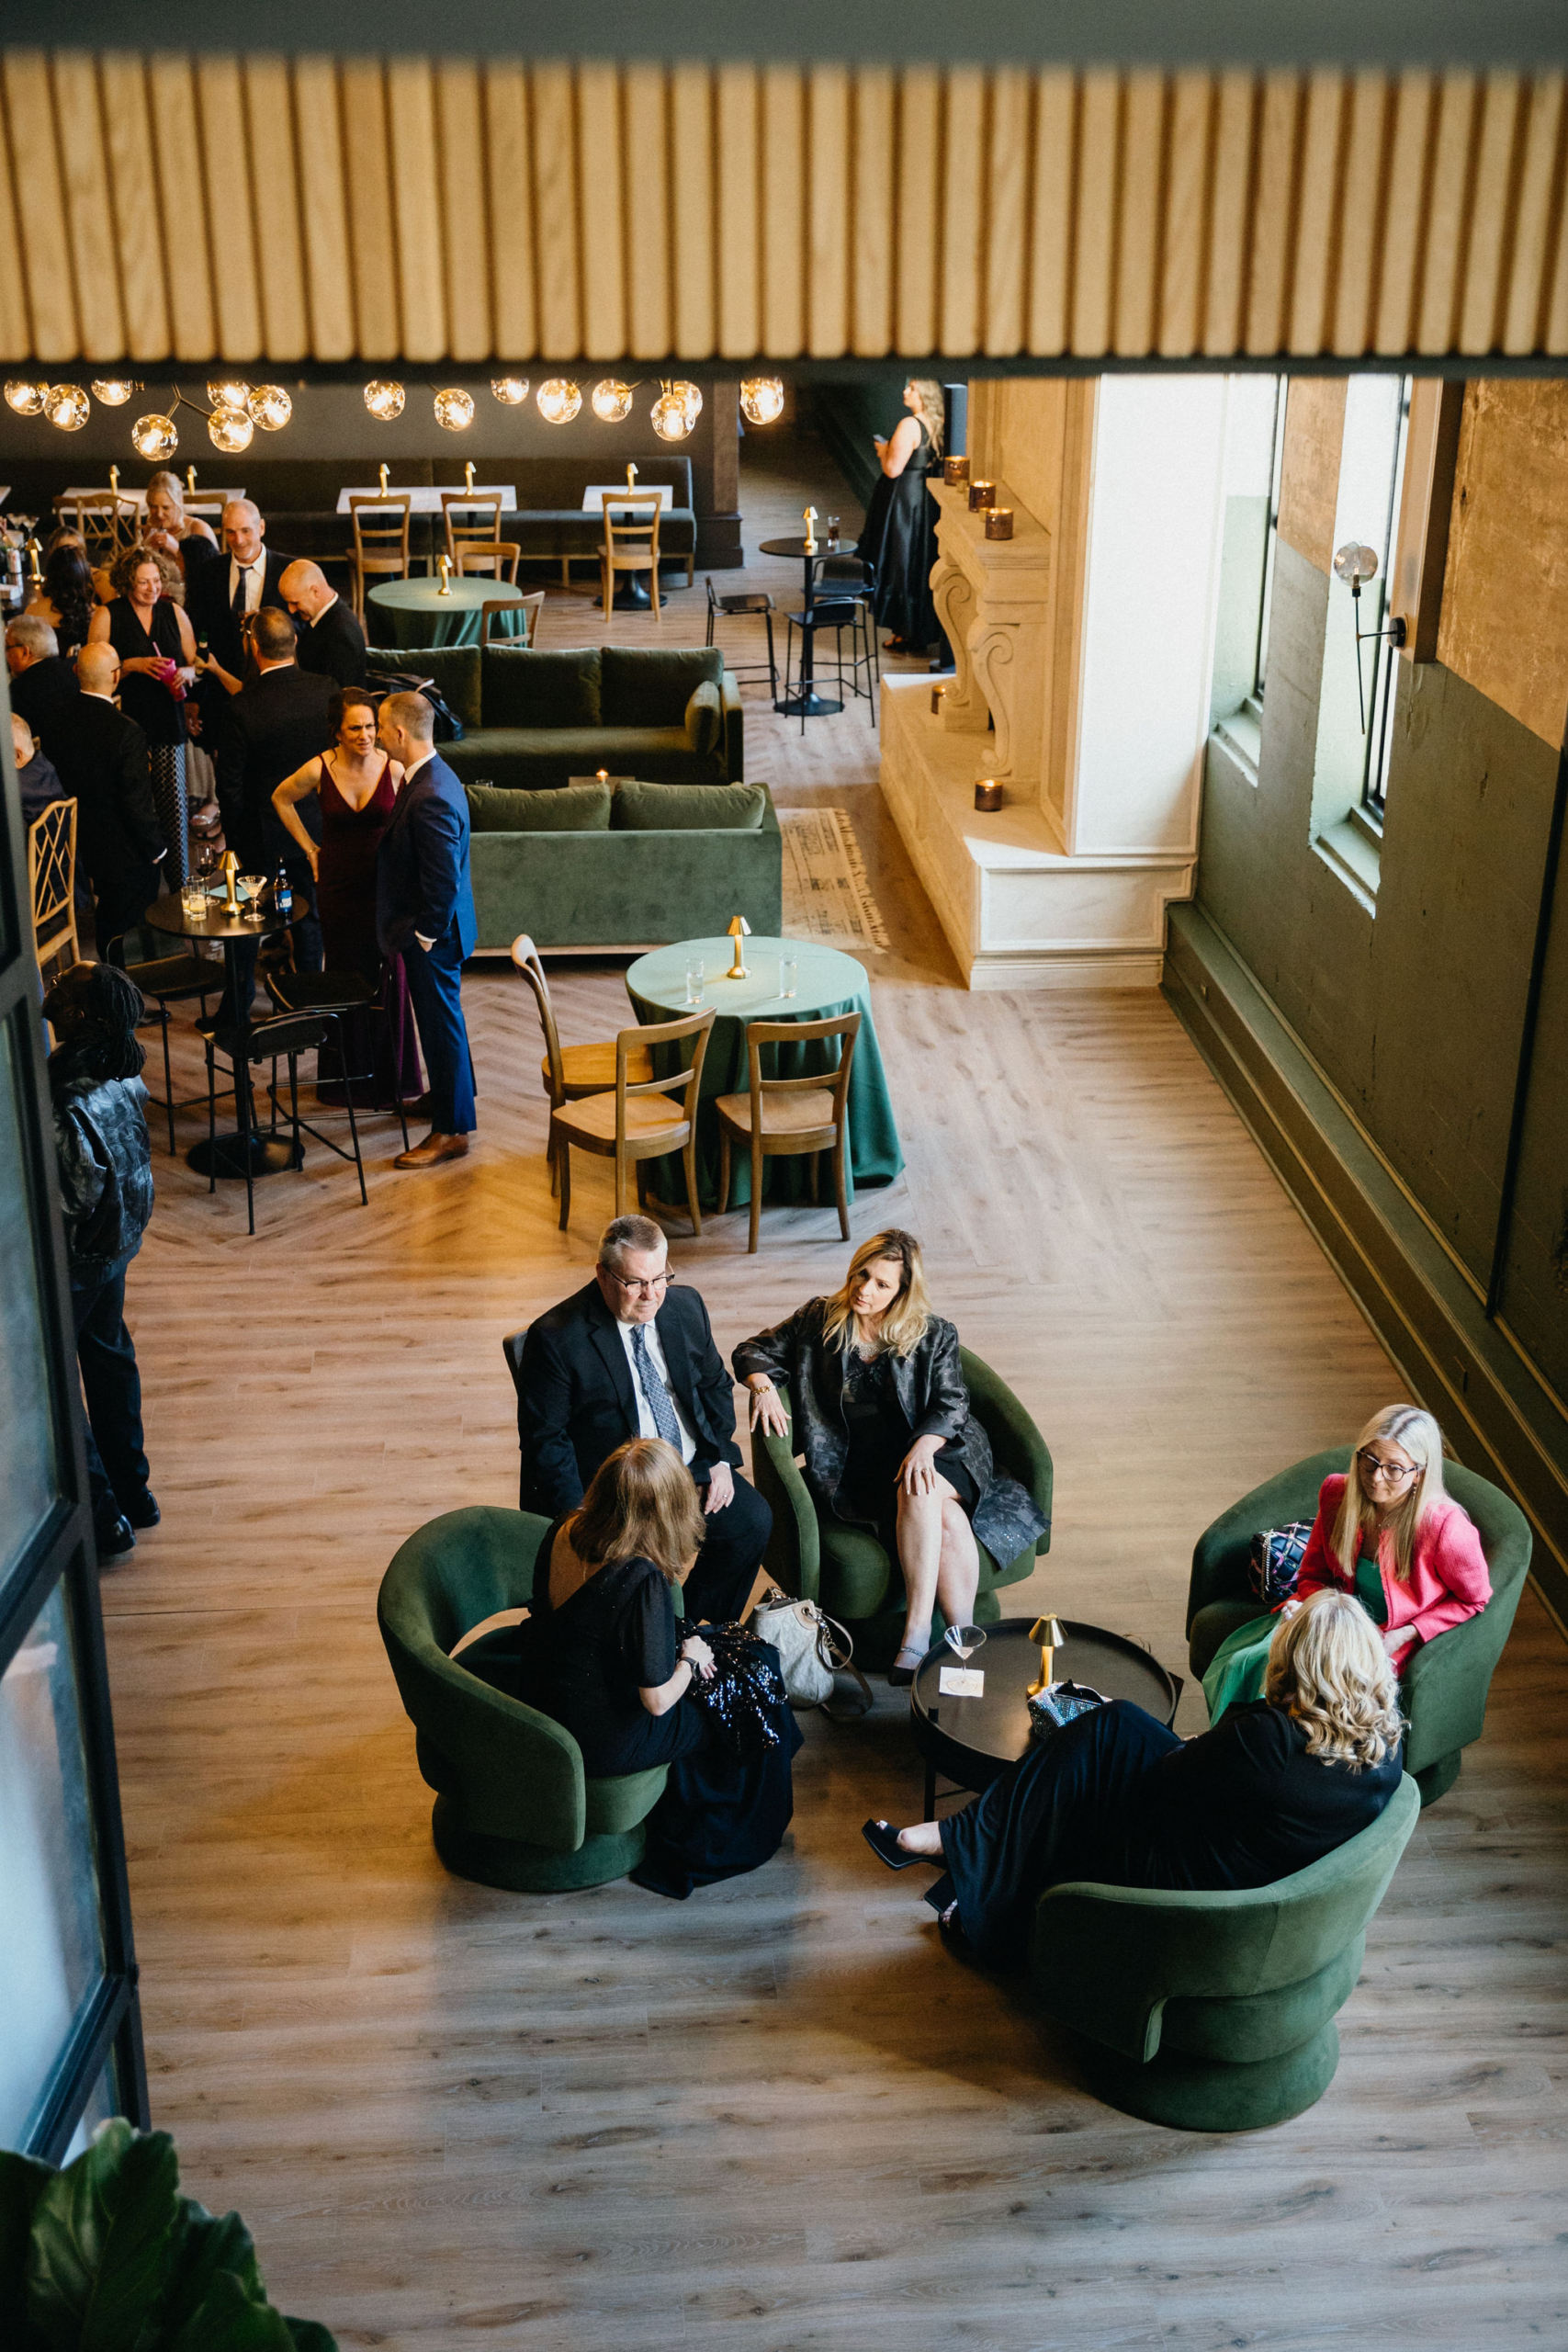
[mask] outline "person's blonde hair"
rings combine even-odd
[[[945,433],[946,413],[942,386],[936,379],[907,379],[907,389],[914,391],[917,397],[917,413],[924,424],[931,441],[932,457],[940,456]]]
[[[184,578],[177,560],[158,549],[138,541],[120,552],[112,564],[109,574],[110,582],[116,594],[129,599],[132,582],[137,572],[146,564],[153,565],[160,573],[162,596],[182,606],[185,600]]]
[[[592,1569],[640,1556],[651,1560],[671,1584],[681,1580],[705,1538],[705,1519],[694,1482],[679,1453],[663,1440],[637,1438],[622,1444],[601,1464],[567,1531],[572,1550]]]
[[[146,487],[146,495],[149,499],[152,494],[161,492],[167,495],[181,514],[185,512],[185,486],[176,473],[168,469],[160,469],[151,476]]]
[[[1380,1535],[1385,1532],[1392,1539],[1393,1574],[1400,1582],[1408,1582],[1412,1572],[1416,1538],[1427,1511],[1447,1499],[1442,1471],[1443,1448],[1440,1429],[1433,1415],[1411,1405],[1394,1405],[1374,1414],[1356,1439],[1344,1490],[1331,1536],[1331,1548],[1346,1577],[1353,1579],[1358,1561],[1367,1547],[1380,1553]],[[1375,1439],[1397,1445],[1422,1467],[1400,1502],[1381,1525],[1362,1475],[1359,1453]]]
[[[1380,1763],[1398,1747],[1403,1730],[1396,1676],[1376,1627],[1359,1602],[1349,1593],[1327,1587],[1312,1595],[1275,1633],[1269,1650],[1264,1695],[1270,1704],[1282,1707],[1307,1730],[1306,1752],[1324,1760],[1344,1762],[1355,1770]]]
[[[878,1333],[882,1347],[904,1357],[909,1354],[924,1335],[931,1318],[930,1300],[924,1278],[920,1245],[913,1235],[900,1228],[888,1228],[871,1237],[853,1254],[843,1285],[829,1298],[824,1327],[824,1344],[848,1343],[854,1321],[851,1300],[862,1271],[875,1259],[897,1261],[901,1270],[900,1288],[882,1317]]]

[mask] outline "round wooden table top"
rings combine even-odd
[[[959,1786],[978,1791],[1024,1755],[1032,1741],[1027,1689],[1039,1674],[1040,1648],[1029,1637],[1034,1618],[1019,1618],[987,1626],[985,1644],[965,1661],[942,1641],[930,1652],[916,1673],[910,1694],[911,1724],[917,1747],[939,1772]],[[1066,1639],[1054,1652],[1053,1679],[1070,1679],[1098,1690],[1109,1699],[1131,1700],[1168,1726],[1174,1720],[1180,1687],[1149,1653],[1126,1637],[1090,1624],[1060,1620]],[[976,1696],[942,1695],[939,1685],[942,1668],[968,1667],[985,1675],[984,1691]]]
[[[222,942],[263,939],[288,927],[287,921],[273,909],[265,909],[259,917],[231,920],[226,911],[224,896],[210,897],[206,915],[186,915],[180,892],[176,890],[154,901],[145,911],[143,921],[152,928],[170,935]]]
[[[869,1002],[867,973],[854,957],[813,942],[749,935],[741,943],[749,977],[736,981],[728,978],[736,944],[728,934],[681,942],[649,952],[632,963],[625,977],[629,997],[677,1018],[712,1004],[720,1015],[739,1018],[806,1019],[853,998]],[[686,962],[701,958],[705,972],[700,1006],[686,1004]],[[779,996],[780,960],[792,958],[797,964],[795,994],[787,1000]]]

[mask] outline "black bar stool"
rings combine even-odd
[[[353,1151],[346,1151],[299,1117],[298,1064],[299,1055],[323,1046],[338,1026],[337,1017],[324,1012],[308,1015],[288,1013],[265,1017],[252,1024],[246,1043],[244,1060],[252,1069],[271,1061],[269,1135],[276,1136],[278,1113],[276,1063],[288,1060],[293,1166],[302,1166],[301,1133],[308,1133],[340,1158],[352,1160],[357,1171],[362,1205],[368,1205],[351,1088],[347,1097]],[[248,1071],[238,1067],[238,1032],[227,1027],[212,1030],[206,1038],[209,1081],[209,1137],[212,1152],[209,1192],[215,1190],[217,1170],[216,1102],[216,1057],[222,1054],[232,1069],[247,1199],[248,1231],[254,1236],[253,1137],[256,1132]]]
[[[160,1102],[167,1116],[169,1154],[175,1154],[175,1112],[204,1101],[204,1096],[176,1099],[173,1097],[170,1050],[171,1004],[199,1000],[201,1019],[206,1020],[208,996],[221,997],[226,970],[221,961],[208,960],[194,953],[159,957],[124,967],[128,978],[155,1008],[147,1018],[156,1022],[161,1031],[165,1079],[164,1094]],[[116,948],[123,954],[123,935],[108,943],[107,960],[117,961]]]
[[[344,1024],[349,1016],[362,1012],[379,1021],[388,1032],[389,1057],[394,1071],[394,1105],[400,1123],[404,1151],[410,1148],[406,1108],[397,1073],[396,1040],[392,1038],[388,993],[390,975],[384,967],[378,989],[355,972],[303,972],[286,965],[268,974],[265,985],[279,1012],[302,1014],[312,1013],[336,1020],[336,1038],[345,1094],[351,1101],[353,1085],[374,1080],[374,1052],[368,1068],[350,1071],[343,1046]]]
[[[777,699],[777,674],[773,628],[773,600],[764,591],[720,596],[716,595],[711,575],[706,577],[707,605],[706,647],[714,647],[716,622],[754,615],[762,616],[766,634],[767,662],[750,662],[736,665],[726,653],[726,666],[738,684],[767,678],[771,697]]]

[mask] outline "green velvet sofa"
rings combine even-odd
[[[822,1521],[796,1459],[792,1432],[777,1437],[753,1431],[753,1480],[774,1517],[764,1563],[774,1580],[793,1597],[810,1600],[854,1631],[857,1659],[874,1670],[892,1663],[905,1620],[904,1588],[897,1564],[868,1529]],[[997,1373],[970,1351],[961,1348],[961,1363],[974,1413],[989,1436],[996,1467],[1014,1476],[1030,1492],[1048,1523],[1038,1543],[1010,1562],[998,1563],[982,1544],[975,1621],[984,1625],[1000,1620],[999,1589],[1027,1577],[1050,1544],[1054,1466],[1048,1446],[1020,1401]],[[791,1413],[788,1382],[777,1383],[785,1415]]]
[[[1500,1488],[1454,1461],[1444,1462],[1447,1491],[1466,1510],[1479,1531],[1493,1586],[1493,1599],[1483,1611],[1418,1648],[1402,1678],[1401,1704],[1409,1723],[1404,1763],[1419,1786],[1423,1806],[1434,1802],[1450,1787],[1461,1769],[1462,1749],[1483,1733],[1489,1682],[1510,1631],[1530,1561],[1532,1540],[1525,1515]],[[1243,1497],[1205,1531],[1194,1550],[1187,1610],[1190,1665],[1200,1679],[1228,1634],[1262,1611],[1247,1574],[1252,1536],[1262,1531],[1315,1518],[1319,1488],[1326,1476],[1348,1471],[1350,1449],[1332,1448],[1299,1462]]]
[[[421,1527],[400,1546],[381,1580],[378,1608],[378,1624],[405,1711],[415,1726],[418,1770],[435,1794],[433,1838],[442,1862],[456,1874],[511,1891],[543,1893],[584,1888],[623,1876],[641,1859],[647,1839],[642,1824],[665,1787],[665,1767],[619,1778],[589,1779],[576,1741],[559,1725],[493,1687],[448,1655],[466,1632],[495,1613],[530,1605],[536,1558],[547,1521],[514,1510],[477,1505],[446,1513]]]
[[[1262,2129],[1300,2113],[1322,2097],[1337,2067],[1338,2040],[1335,2018],[1358,1982],[1367,1931],[1420,1813],[1419,1792],[1407,1772],[1377,1822],[1303,1871],[1258,1889],[1179,1893],[1072,1882],[1047,1889],[1037,1905],[1031,1938],[1031,1974],[1044,2012],[1066,2030],[1089,2085],[1109,2105],[1162,2125],[1212,2132]]]
[[[597,773],[675,784],[726,784],[745,775],[741,695],[717,648],[626,649],[609,646],[542,650],[499,645],[371,650],[368,658],[370,683],[392,672],[431,679],[464,728],[463,739],[441,746],[442,756],[466,783],[484,781],[507,789],[549,789]],[[717,712],[709,695],[689,718],[694,696],[702,686],[717,689]]]

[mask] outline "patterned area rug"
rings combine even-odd
[[[786,934],[843,945],[863,952],[881,952],[890,945],[887,931],[868,884],[863,857],[848,810],[830,807],[782,808],[778,813],[783,835],[783,910]]]

